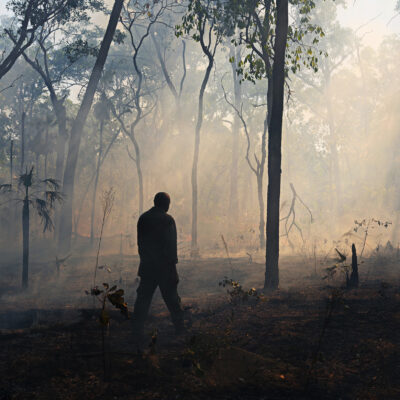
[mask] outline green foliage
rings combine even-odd
[[[273,49],[275,39],[276,19],[276,2],[272,0],[246,0],[242,1],[230,0],[223,2],[219,0],[207,1],[193,0],[189,2],[188,13],[184,16],[182,25],[176,25],[176,33],[178,37],[184,34],[190,34],[194,40],[199,41],[200,37],[199,33],[205,20],[209,21],[214,31],[227,38],[236,45],[244,45],[246,51],[243,58],[238,61],[238,73],[246,80],[253,82],[272,75]],[[294,16],[293,20],[288,30],[288,48],[286,54],[286,74],[291,70],[294,74],[304,66],[313,70],[318,71],[318,58],[324,54],[323,50],[319,50],[315,47],[324,36],[323,29],[311,21],[311,14],[317,3],[312,0],[290,0]],[[230,56],[230,62],[235,62],[234,58]]]
[[[74,63],[83,56],[86,57],[88,56],[97,57],[99,48],[89,45],[88,41],[80,38],[75,41],[67,45],[64,49],[66,56],[70,63]]]
[[[187,11],[182,19],[182,25],[175,25],[175,32],[177,37],[183,36],[183,34],[190,35],[195,42],[200,42],[202,33],[205,29],[207,23],[209,24],[213,32],[218,36],[222,33],[223,29],[221,25],[220,16],[219,14],[222,8],[222,5],[220,1],[200,0],[190,0],[188,6]]]
[[[50,20],[54,20],[59,22],[83,20],[88,20],[90,12],[105,10],[104,5],[102,0],[32,0],[28,1],[24,0],[12,0],[7,3],[7,9],[13,13],[18,18],[24,18],[28,9],[31,13],[29,20],[31,28],[33,31]]]
[[[182,25],[175,25],[175,33],[178,38],[184,35],[182,34],[190,35],[194,41],[199,42],[203,52],[209,58],[209,68],[211,68],[217,47],[221,43],[224,32],[224,28],[220,19],[220,13],[222,9],[222,5],[220,1],[206,0],[190,0],[189,2],[187,11],[182,19]]]

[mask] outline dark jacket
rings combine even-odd
[[[155,277],[161,274],[170,272],[176,274],[176,269],[175,265],[178,261],[177,254],[177,235],[175,222],[172,216],[171,216],[158,207],[153,207],[141,215],[138,221],[137,228],[138,249],[140,257],[140,263],[138,275],[142,277],[147,276]]]

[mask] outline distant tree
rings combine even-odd
[[[176,26],[177,35],[190,34],[193,39],[200,44],[203,53],[207,58],[207,65],[200,89],[198,99],[198,103],[197,118],[195,130],[194,154],[193,159],[191,180],[192,186],[192,212],[191,253],[195,256],[199,253],[198,244],[198,164],[200,148],[201,129],[203,121],[204,95],[214,63],[216,50],[222,39],[222,32],[218,23],[218,14],[219,4],[211,0],[190,0],[187,13],[183,17],[182,24]]]
[[[311,91],[312,97],[309,90],[305,96],[304,90],[296,91],[295,97],[308,108],[317,118],[321,119],[329,134],[325,140],[329,154],[328,163],[330,182],[330,193],[331,224],[336,230],[336,220],[341,214],[341,206],[343,202],[343,188],[339,149],[340,145],[340,130],[338,119],[335,114],[334,105],[335,100],[334,89],[332,82],[335,75],[354,52],[356,52],[361,74],[361,81],[365,83],[365,73],[360,59],[359,38],[353,39],[353,34],[350,29],[341,27],[337,21],[337,14],[336,7],[343,1],[339,0],[334,3],[328,2],[320,6],[313,15],[313,20],[324,28],[324,44],[319,46],[330,55],[321,59],[318,64],[319,73],[315,74],[307,70],[300,71],[297,75]],[[364,109],[363,122],[363,132],[367,134],[371,111],[366,104],[367,99],[360,99]]]
[[[69,90],[72,85],[85,85],[85,73],[89,67],[87,60],[88,56],[97,56],[97,49],[95,45],[87,44],[90,35],[86,28],[80,28],[83,24],[87,25],[89,21],[88,11],[99,11],[100,3],[89,0],[81,0],[70,4],[58,18],[47,21],[38,29],[30,49],[23,51],[22,55],[28,64],[41,78],[49,94],[51,104],[57,121],[58,131],[56,146],[56,167],[55,178],[61,183],[63,178],[65,158],[65,147],[68,140],[67,119],[67,112],[65,101],[69,94]]]
[[[240,124],[241,122],[239,116],[235,114],[232,126],[232,152],[230,176],[230,180],[229,213],[231,225],[237,222],[239,211],[238,188],[238,168],[239,152]],[[238,110],[242,102],[242,87],[240,82],[240,78],[237,73],[239,60],[241,59],[241,46],[233,46],[231,43],[230,48],[230,54],[232,74],[234,98],[234,106]]]
[[[243,78],[252,82],[266,78],[268,82],[267,103],[267,113],[264,121],[263,136],[264,144],[268,133],[268,168],[266,262],[266,271],[265,288],[277,289],[279,282],[278,266],[279,252],[279,215],[281,167],[282,116],[280,103],[281,99],[281,65],[275,69],[274,63],[283,55],[274,53],[278,50],[282,51],[282,38],[284,39],[283,58],[283,70],[284,78],[291,70],[294,74],[303,65],[316,71],[318,67],[318,55],[323,53],[314,47],[319,42],[319,38],[324,35],[321,27],[311,22],[310,14],[315,5],[314,0],[290,0],[294,13],[293,21],[287,27],[288,0],[283,1],[275,0],[247,0],[239,2],[235,0],[229,0],[223,3],[216,1],[218,7],[217,19],[224,27],[224,36],[233,37],[234,44],[245,44],[247,51],[243,53],[238,70]],[[308,43],[303,40],[306,36],[314,35]],[[266,150],[262,145],[263,159],[266,160]],[[272,120],[274,101],[277,102],[274,112],[274,123]],[[276,34],[280,17],[280,35]],[[279,89],[273,87],[276,78]],[[288,43],[288,50],[286,53],[286,43]],[[262,169],[264,165],[261,159]]]
[[[169,89],[174,98],[175,102],[176,113],[177,117],[180,111],[181,101],[182,94],[186,77],[186,41],[182,38],[182,59],[183,73],[179,82],[179,86],[175,83],[172,80],[171,74],[168,70],[167,65],[165,59],[165,51],[163,56],[160,41],[166,36],[164,31],[159,28],[159,32],[151,33],[151,37],[156,51],[157,58],[160,64],[161,70],[166,82]]]
[[[112,104],[111,111],[119,123],[124,134],[132,144],[134,149],[134,154],[128,153],[135,164],[137,173],[139,198],[138,207],[139,215],[143,213],[144,207],[144,183],[141,146],[138,140],[138,129],[141,122],[153,111],[156,101],[154,94],[160,86],[159,77],[152,77],[154,60],[147,63],[144,59],[146,41],[150,38],[152,29],[172,7],[176,4],[176,0],[164,0],[148,3],[130,2],[122,9],[121,22],[127,37],[127,43],[132,64],[127,68],[126,64],[123,71],[119,71],[120,75],[114,80],[113,85],[109,85],[109,98]]]
[[[94,107],[94,113],[95,117],[99,124],[99,143],[97,160],[96,165],[96,169],[93,189],[92,204],[91,212],[90,231],[90,242],[93,246],[94,236],[94,223],[96,204],[96,200],[97,188],[99,180],[101,162],[103,155],[103,149],[104,143],[103,136],[104,128],[106,123],[109,118],[109,103],[104,95],[102,95],[99,100]]]
[[[8,132],[7,139],[10,144],[13,140],[13,155],[15,159],[15,170],[21,173],[24,171],[26,163],[30,156],[32,145],[36,138],[42,132],[37,132],[35,128],[40,116],[37,112],[42,102],[43,89],[43,85],[36,73],[30,70],[21,58],[15,63],[13,68],[2,81],[5,85],[0,94],[0,107],[5,115],[7,115],[11,128]]]
[[[18,180],[18,190],[23,193],[23,197],[12,199],[23,204],[22,211],[22,226],[23,250],[22,288],[28,288],[29,259],[30,215],[30,208],[35,209],[43,224],[43,231],[50,230],[54,228],[52,217],[51,215],[56,202],[62,202],[62,196],[59,190],[59,186],[56,180],[51,179],[35,180],[33,172],[34,168],[32,166],[28,173],[28,168],[25,173],[19,175]],[[0,191],[11,190],[11,185],[7,184],[5,185],[0,185]],[[47,188],[43,190],[43,184]]]
[[[72,212],[74,191],[75,175],[82,133],[86,120],[91,108],[96,90],[107,58],[110,46],[114,36],[123,4],[123,0],[115,0],[109,19],[108,25],[106,30],[91,74],[78,112],[72,124],[68,149],[68,153],[63,178],[63,192],[66,196],[66,200],[63,204],[59,226],[59,233],[58,238],[59,244],[59,248],[62,253],[68,253],[71,245],[72,227]]]
[[[249,122],[251,114],[246,118],[243,103],[235,91],[237,90],[234,86],[234,100],[232,101],[229,99],[222,81],[221,82],[225,100],[233,109],[235,113],[235,118],[239,119],[244,129],[247,144],[245,154],[246,161],[251,171],[255,175],[257,184],[257,195],[259,210],[259,248],[264,248],[265,244],[265,206],[263,190],[264,168],[266,156],[266,132],[262,133],[260,146],[261,158],[257,153],[256,149],[254,149],[254,160],[250,153],[252,145],[252,136]],[[236,63],[232,63],[234,70],[234,79],[239,80],[235,67]],[[234,163],[234,157],[238,156],[234,153],[238,150],[234,150],[232,157],[232,163]],[[239,129],[235,125],[234,130]],[[238,135],[238,132],[234,132],[234,135]],[[252,106],[259,106],[258,103]],[[231,194],[232,192],[232,182],[231,184]],[[240,88],[243,84],[239,84]],[[238,140],[237,136],[234,140]]]

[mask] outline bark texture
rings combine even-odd
[[[277,0],[277,13],[276,36],[274,48],[274,60],[272,80],[273,80],[272,97],[272,108],[269,128],[268,147],[268,189],[267,198],[266,257],[265,288],[274,290],[278,288],[279,284],[279,270],[278,266],[279,254],[279,224],[281,173],[282,120],[284,95],[285,65],[285,53],[287,40],[288,26],[288,0]]]

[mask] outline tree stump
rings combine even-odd
[[[352,269],[349,284],[349,288],[357,288],[359,285],[358,266],[356,249],[355,244],[352,244]]]

